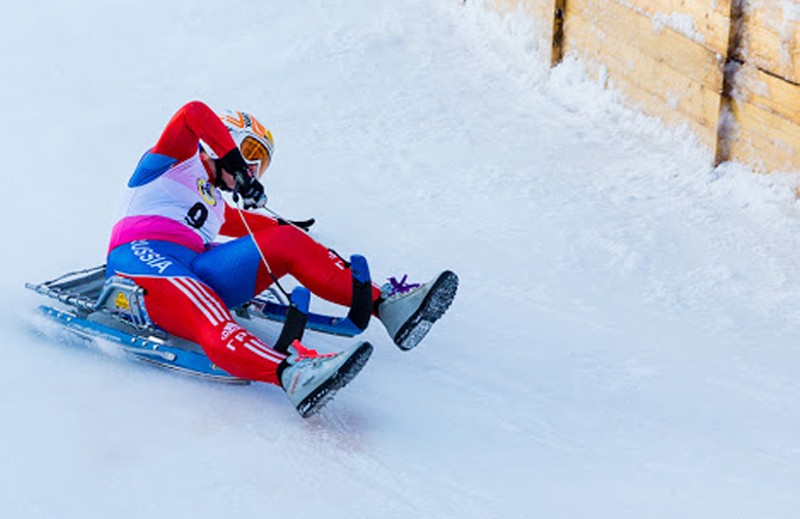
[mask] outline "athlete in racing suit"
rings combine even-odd
[[[272,159],[272,136],[255,118],[240,111],[219,116],[203,103],[195,100],[182,107],[167,124],[156,144],[144,154],[128,183],[120,217],[112,231],[107,260],[107,275],[123,275],[145,289],[145,308],[154,324],[171,334],[198,343],[214,363],[236,377],[285,386],[281,373],[301,360],[326,358],[295,343],[289,356],[278,352],[235,322],[229,310],[245,303],[288,273],[317,296],[348,307],[352,300],[352,275],[340,257],[296,227],[226,203],[220,190],[231,191],[250,208],[265,204],[264,190],[258,178]],[[394,283],[388,292],[372,285],[372,296],[377,314],[393,337],[399,328],[419,326],[408,320],[422,321],[422,336],[438,315],[431,317],[431,309],[422,310],[433,303],[446,308],[454,294],[453,273],[442,297],[432,297],[431,286]],[[218,235],[236,238],[223,243],[216,243]],[[253,153],[254,142],[262,153]]]

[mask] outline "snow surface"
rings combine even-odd
[[[573,59],[549,72],[538,57],[545,49],[519,19],[484,15],[477,3],[444,0],[298,0],[294,2],[109,2],[44,0],[0,5],[0,97],[6,122],[0,130],[6,158],[4,221],[8,222],[0,282],[0,326],[4,355],[0,368],[0,509],[6,518],[101,517],[297,517],[790,518],[800,516],[800,449],[796,438],[800,425],[800,210],[795,196],[796,174],[757,175],[738,165],[710,168],[710,156],[683,130],[665,129],[589,81]],[[461,274],[462,286],[452,309],[416,351],[400,353],[376,322],[364,335],[378,347],[366,370],[316,418],[302,421],[275,386],[232,387],[201,382],[121,359],[102,346],[83,348],[34,317],[38,298],[22,285],[102,262],[118,195],[137,161],[178,106],[193,98],[217,107],[243,108],[263,117],[277,138],[277,154],[267,180],[273,209],[291,218],[317,217],[315,236],[344,253],[364,253],[377,277],[407,273],[421,280],[449,267]],[[321,349],[343,347],[342,340],[315,336]]]

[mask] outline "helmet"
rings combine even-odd
[[[257,174],[260,178],[270,163],[274,148],[274,142],[271,132],[254,117],[246,112],[226,110],[218,115],[230,133],[245,159],[248,163],[257,165],[258,169]]]

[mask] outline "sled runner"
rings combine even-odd
[[[235,377],[214,365],[197,344],[168,334],[153,324],[146,312],[142,288],[129,279],[118,276],[105,277],[105,264],[92,268],[68,273],[40,284],[27,283],[25,287],[56,301],[61,305],[40,305],[39,309],[44,315],[82,337],[105,339],[119,345],[123,351],[142,361],[202,378],[231,384],[249,384],[248,380]],[[342,336],[352,337],[360,333],[367,327],[372,312],[371,281],[366,258],[355,254],[350,261],[353,283],[353,303],[347,315],[340,317],[309,312],[310,292],[303,287],[296,287],[288,297],[272,288],[234,311],[240,319],[264,319],[284,323],[274,348],[284,353],[293,341],[301,339],[306,329]]]

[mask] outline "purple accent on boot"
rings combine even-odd
[[[394,295],[398,293],[405,293],[419,287],[421,285],[418,283],[406,283],[408,275],[406,273],[399,282],[394,277],[390,277],[389,280],[391,287],[391,291],[389,295]]]

